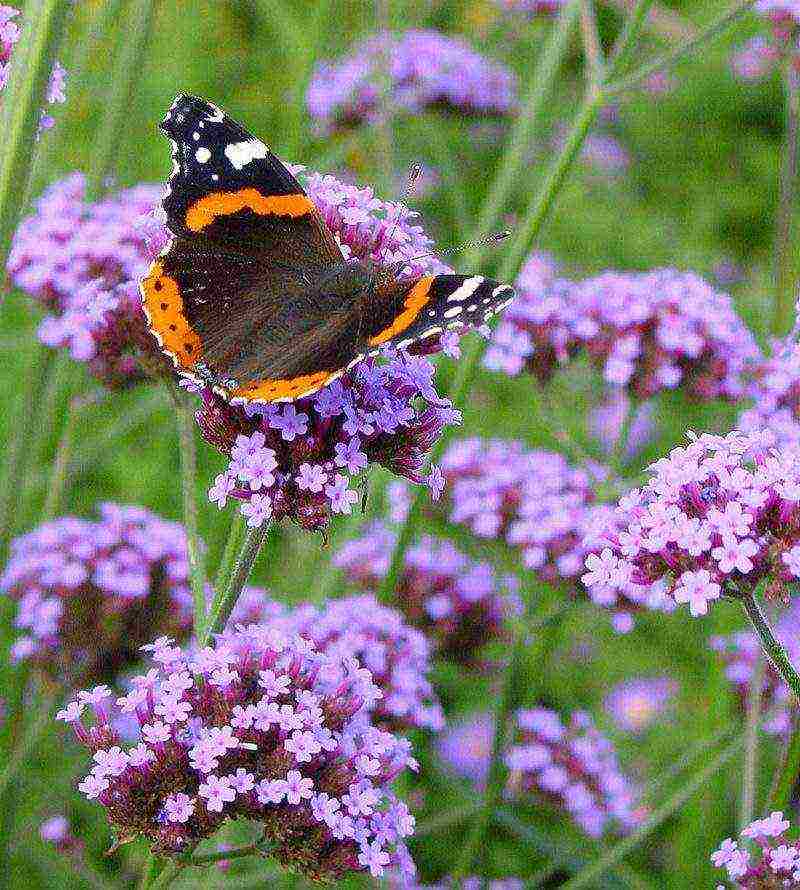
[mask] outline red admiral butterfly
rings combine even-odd
[[[162,204],[167,226],[173,237],[141,283],[143,305],[150,329],[180,373],[212,387],[224,397],[267,402],[291,401],[316,391],[386,343],[403,347],[452,327],[477,326],[512,301],[513,289],[481,276],[441,275],[401,277],[396,268],[347,259],[315,206],[286,166],[261,142],[209,101],[179,94],[160,126],[173,143],[173,169]]]

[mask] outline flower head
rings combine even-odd
[[[370,673],[351,658],[319,653],[308,641],[287,635],[277,627],[262,625],[227,634],[223,641],[191,655],[174,646],[168,664],[156,659],[147,679],[147,693],[134,712],[140,731],[135,747],[122,751],[114,722],[98,712],[93,726],[72,722],[77,735],[92,752],[95,765],[79,787],[86,797],[99,801],[120,837],[146,837],[155,853],[180,857],[214,834],[228,820],[244,818],[259,824],[272,854],[283,864],[313,879],[338,879],[353,871],[367,871],[379,878],[387,866],[408,863],[403,838],[413,832],[413,818],[391,792],[390,782],[412,762],[407,742],[371,724],[363,704],[373,699],[376,690]],[[186,717],[164,724],[157,715],[177,702],[186,706]],[[287,680],[265,688],[260,679],[265,671]],[[214,676],[223,667],[230,680],[220,687]],[[151,732],[160,722],[165,732]]]
[[[686,446],[677,447],[650,467],[651,477],[642,489],[630,493],[619,506],[616,526],[609,525],[602,534],[605,544],[599,557],[589,557],[584,581],[591,590],[625,590],[631,583],[643,585],[659,584],[675,602],[688,604],[692,616],[705,615],[709,604],[724,594],[736,595],[743,590],[752,592],[762,579],[769,579],[768,596],[788,599],[789,587],[800,575],[800,503],[800,455],[793,449],[774,450],[775,437],[769,430],[742,434],[692,436]]]
[[[456,110],[459,114],[502,115],[510,113],[517,105],[516,76],[501,64],[487,59],[462,40],[433,31],[411,30],[396,38],[386,34],[378,34],[357,45],[348,56],[337,62],[324,62],[318,66],[307,92],[306,103],[310,114],[324,131],[375,121],[387,106],[411,112],[440,107]],[[390,96],[384,100],[380,81],[387,64],[391,81]]]
[[[738,841],[728,838],[723,841],[721,845],[709,858],[715,867],[726,870],[731,886],[745,890],[765,890],[772,887],[793,888],[800,886],[800,844],[795,840],[789,840],[784,836],[791,824],[780,811],[774,811],[766,818],[753,821],[741,831],[741,836],[756,842],[759,849],[758,859],[753,858],[749,850],[741,848]]]
[[[518,609],[517,582],[513,576],[499,578],[489,564],[472,561],[448,541],[425,537],[406,551],[404,568],[398,581],[396,602],[410,623],[424,631],[435,643],[438,652],[448,659],[472,665],[485,644],[502,636],[505,616]],[[334,564],[344,569],[349,579],[372,591],[376,591],[387,571],[397,535],[381,524],[376,524],[363,537],[348,541],[334,557]]]
[[[612,743],[595,728],[589,715],[584,712],[575,712],[566,725],[557,713],[543,707],[520,711],[517,716],[519,739],[505,754],[505,762],[510,771],[509,783],[511,791],[534,794],[537,798],[547,800],[566,810],[577,825],[590,836],[599,837],[608,830],[629,831],[644,819],[644,811],[635,809],[638,792],[621,770]]]
[[[472,781],[480,788],[485,785],[492,753],[494,733],[494,716],[488,712],[481,712],[451,725],[438,736],[436,749],[439,757],[449,772]]]
[[[65,517],[44,524],[12,542],[10,559],[0,579],[0,591],[17,602],[16,626],[20,633],[11,651],[12,658],[31,662],[62,683],[65,677],[81,682],[112,680],[139,659],[139,648],[156,633],[181,634],[191,629],[191,597],[188,586],[186,535],[181,525],[162,520],[144,508],[102,503],[98,522]]]
[[[774,342],[771,356],[766,357],[754,367],[747,394],[755,403],[739,415],[738,427],[745,432],[767,429],[774,433],[777,443],[782,446],[800,446],[800,346],[788,340]]]
[[[617,684],[604,699],[604,709],[620,729],[633,733],[641,733],[659,717],[674,697],[678,687],[675,681],[667,677],[643,677]]]

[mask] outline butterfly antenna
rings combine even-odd
[[[472,249],[486,245],[494,245],[498,244],[507,238],[512,234],[512,230],[502,230],[477,239],[464,242],[458,245],[448,247],[436,252],[432,251],[410,258],[410,260],[422,259],[431,256],[443,256],[454,253]]]

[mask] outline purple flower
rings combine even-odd
[[[0,591],[18,602],[15,624],[20,634],[11,653],[19,660],[28,660],[59,682],[68,676],[81,682],[112,680],[139,660],[139,647],[157,633],[186,634],[191,627],[192,601],[189,589],[185,530],[180,525],[163,520],[143,508],[101,503],[97,522],[67,516],[44,524],[12,542],[11,555],[0,580]],[[106,687],[98,687],[97,695],[111,696]]]
[[[627,395],[616,390],[610,390],[600,404],[592,409],[589,422],[591,432],[600,443],[607,454],[611,455],[621,444],[625,460],[631,460],[655,437],[656,425],[654,418],[654,406],[652,402],[645,402],[633,408]],[[630,411],[634,412],[627,431],[626,442],[618,443],[623,432],[626,418]]]
[[[726,838],[710,858],[715,867],[725,869],[732,886],[744,890],[761,890],[768,887],[796,887],[800,879],[800,844],[795,840],[788,840],[783,837],[791,824],[780,811],[774,811],[766,818],[753,821],[741,831],[741,837],[756,841],[761,860],[753,861],[749,851],[740,848],[738,842],[730,838]]]
[[[611,386],[622,388],[638,399],[646,399],[663,390],[681,386],[694,400],[739,399],[745,391],[745,376],[762,358],[754,339],[737,314],[729,295],[717,291],[695,274],[665,269],[642,273],[609,272],[575,283],[544,274],[522,274],[516,283],[517,298],[502,317],[484,361],[487,367],[515,375],[526,369],[543,382],[579,352],[584,352]]]
[[[591,837],[599,837],[609,830],[627,832],[637,826],[646,813],[636,807],[638,791],[621,771],[612,743],[595,728],[589,715],[584,712],[575,712],[568,725],[564,724],[558,714],[545,708],[535,708],[518,712],[519,741],[506,751],[505,762],[510,771],[509,788],[516,793],[527,793],[548,801],[565,810],[576,824]]]
[[[745,432],[767,429],[773,432],[779,445],[794,447],[800,445],[800,347],[790,339],[773,343],[772,353],[754,368],[747,394],[755,403],[739,415],[738,428]]]
[[[724,594],[736,595],[742,588],[753,591],[762,579],[768,579],[767,597],[789,600],[789,583],[796,581],[792,554],[800,539],[796,518],[800,513],[800,458],[794,449],[774,449],[775,436],[767,430],[745,434],[734,432],[726,436],[690,434],[689,444],[675,449],[650,467],[651,476],[643,489],[630,492],[619,505],[616,525],[609,524],[601,536],[606,544],[598,557],[588,557],[584,583],[593,591],[627,589],[631,583],[645,585],[659,584],[676,603],[687,603],[693,616],[706,614],[709,603]]]
[[[355,46],[350,55],[337,62],[323,62],[317,68],[306,95],[307,108],[322,132],[357,125],[362,122],[374,123],[387,108],[415,113],[427,108],[453,109],[460,114],[507,115],[517,107],[517,85],[515,75],[502,64],[489,60],[470,47],[466,41],[433,31],[409,30],[396,38],[386,34],[378,34]],[[384,99],[380,78],[387,65],[391,82],[389,98]]]
[[[376,695],[372,675],[351,655],[323,654],[299,636],[287,634],[281,623],[257,625],[226,634],[216,645],[190,654],[172,646],[169,665],[156,660],[147,680],[148,693],[134,713],[140,729],[138,743],[128,756],[120,749],[115,717],[89,725],[72,723],[78,739],[93,753],[95,764],[78,789],[104,807],[115,832],[124,837],[145,837],[157,855],[181,857],[215,834],[227,820],[248,819],[260,825],[277,861],[313,880],[339,880],[354,871],[373,871],[389,866],[408,869],[408,854],[402,840],[413,832],[413,819],[390,791],[391,781],[413,762],[407,742],[372,724],[366,705]],[[154,738],[146,728],[158,724],[157,712],[177,701],[188,706],[190,730]],[[309,726],[288,736],[256,718],[271,707],[283,723]],[[290,680],[266,693],[258,678],[268,669]],[[223,690],[213,680],[213,675],[224,665],[231,679]],[[367,779],[357,766],[365,759],[375,764]],[[359,810],[358,818],[339,816],[348,803]],[[198,765],[203,758],[215,761],[211,770]],[[156,652],[165,651],[168,641],[157,641]]]
[[[629,732],[639,734],[656,721],[676,694],[678,689],[677,683],[669,677],[658,677],[650,678],[642,677],[620,683],[613,687],[604,700],[604,708],[619,729]]]
[[[53,846],[60,853],[80,854],[83,844],[73,833],[68,818],[60,814],[45,819],[40,825],[39,834],[42,841]]]
[[[492,752],[494,732],[494,716],[490,713],[484,712],[472,716],[447,728],[437,739],[437,754],[450,772],[474,782],[481,789],[485,784]]]
[[[92,374],[108,387],[123,387],[144,378],[143,361],[153,372],[168,373],[169,367],[146,328],[137,281],[166,241],[166,232],[151,215],[161,195],[161,186],[143,184],[90,203],[85,198],[85,178],[77,172],[51,186],[37,202],[35,212],[18,226],[8,261],[8,271],[14,285],[41,303],[49,312],[40,325],[39,337],[47,346],[68,348],[74,359],[87,363]]]
[[[426,537],[407,551],[403,570],[399,579],[395,601],[409,622],[424,632],[435,642],[438,652],[447,659],[473,666],[479,664],[479,653],[486,643],[503,638],[505,618],[519,609],[516,579],[510,576],[499,578],[488,563],[475,563],[447,541]],[[333,558],[334,564],[345,570],[347,578],[375,593],[387,571],[396,536],[379,523],[362,537],[347,542]]]

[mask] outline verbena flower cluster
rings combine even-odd
[[[596,502],[596,486],[606,473],[603,467],[574,468],[560,454],[544,450],[528,449],[521,442],[470,438],[451,443],[442,459],[442,467],[448,486],[451,522],[464,525],[480,538],[498,538],[521,551],[523,565],[546,582],[565,586],[571,594],[589,596],[594,604],[611,612],[612,625],[619,632],[627,632],[633,625],[633,613],[643,608],[668,609],[661,590],[634,582],[614,588],[582,587],[580,577],[587,554],[600,548],[601,536],[617,524],[614,507]]]
[[[44,820],[40,825],[39,834],[42,841],[53,846],[59,853],[77,853],[82,850],[83,844],[73,833],[68,818],[63,815],[54,815]]]
[[[754,859],[749,850],[740,847],[738,842],[729,837],[723,841],[719,849],[712,854],[711,861],[714,866],[725,869],[732,886],[746,890],[768,890],[800,887],[800,842],[784,837],[790,826],[790,821],[784,818],[782,811],[774,811],[766,818],[754,821],[741,831],[741,836],[759,847],[760,858]]]
[[[800,67],[800,47],[798,40],[800,33],[800,5],[794,0],[758,0],[755,5],[755,9],[768,22],[770,29],[768,36],[757,35],[735,52],[732,58],[732,67],[734,74],[744,81],[760,79],[773,72],[780,64],[782,60],[788,58],[796,70]]]
[[[308,640],[289,636],[267,624],[240,631],[190,656],[165,637],[146,647],[152,653],[153,667],[135,680],[131,692],[113,702],[110,690],[103,685],[82,693],[57,715],[72,726],[78,739],[91,751],[94,765],[78,788],[86,797],[103,805],[121,843],[144,836],[158,855],[184,856],[228,820],[243,818],[259,823],[271,854],[287,867],[313,879],[338,879],[353,871],[367,871],[378,878],[389,865],[410,876],[414,868],[402,840],[413,832],[414,818],[390,790],[391,782],[408,767],[416,768],[408,742],[370,724],[364,708],[381,695],[369,671],[354,658],[320,654]],[[112,719],[118,712],[135,716],[140,728],[135,746],[123,749]],[[82,722],[84,711],[94,715],[91,727]]]
[[[604,709],[620,730],[636,734],[641,733],[654,723],[664,712],[678,691],[678,684],[670,677],[641,677],[619,683],[613,687],[604,700]]]
[[[0,5],[0,91],[4,90],[8,83],[11,65],[11,59],[14,49],[21,37],[21,31],[16,19],[20,12],[17,8],[6,5]],[[45,95],[46,104],[62,104],[67,100],[64,92],[67,72],[60,63],[55,61]],[[51,129],[55,123],[54,118],[43,110],[40,115],[39,126],[39,135],[44,130]]]
[[[456,775],[470,780],[479,788],[483,788],[487,779],[493,744],[494,732],[494,715],[488,712],[480,712],[457,722],[450,722],[448,726],[437,738],[436,751],[446,770]]]
[[[7,270],[14,285],[41,303],[49,313],[39,327],[39,338],[46,346],[66,348],[75,360],[87,363],[90,372],[106,386],[117,388],[143,378],[143,366],[167,372],[167,364],[146,328],[137,282],[165,242],[166,232],[151,215],[163,188],[153,184],[142,184],[92,202],[86,199],[86,178],[75,172],[51,186],[36,203],[36,211],[19,225],[9,257]]]
[[[718,635],[710,638],[709,644],[719,655],[725,665],[725,674],[735,690],[743,711],[747,710],[750,688],[754,674],[762,657],[762,649],[758,637],[751,631],[741,631],[725,636]],[[763,672],[761,694],[761,710],[764,716],[762,727],[766,733],[783,735],[791,729],[793,713],[795,709],[793,693],[768,661]],[[797,664],[800,659],[800,639],[797,634],[798,610],[795,606],[777,618],[772,625],[773,632],[786,651],[792,663]]]
[[[430,108],[445,108],[463,114],[504,115],[511,113],[517,106],[517,82],[515,74],[503,65],[480,54],[465,41],[430,30],[407,30],[398,37],[383,33],[371,37],[355,46],[349,55],[340,61],[322,63],[317,68],[307,91],[306,104],[310,115],[324,132],[365,122],[374,122],[393,108],[413,113]],[[381,80],[385,80],[390,95],[384,97],[385,87]]]
[[[515,375],[526,369],[543,382],[580,351],[601,371],[605,384],[622,389],[639,399],[649,398],[661,391],[680,387],[694,399],[740,399],[745,389],[744,373],[761,357],[754,339],[736,312],[731,299],[693,273],[664,269],[651,272],[607,272],[574,284],[563,279],[521,276],[517,284],[517,296],[495,331],[492,348],[484,362],[488,368]]]
[[[159,634],[186,634],[192,626],[192,600],[188,584],[186,533],[181,525],[163,520],[144,508],[101,503],[97,522],[67,516],[48,522],[12,542],[10,557],[0,580],[0,592],[18,602],[15,623],[21,634],[11,648],[12,660],[25,660],[46,672],[53,680],[63,683],[110,682],[139,660],[139,647]]]
[[[675,448],[651,467],[652,476],[643,488],[631,491],[620,502],[618,510],[619,528],[605,530],[606,548],[588,556],[583,581],[594,594],[625,589],[631,583],[648,585],[660,582],[676,603],[688,604],[692,616],[706,615],[709,603],[723,595],[733,596],[751,593],[762,579],[768,579],[767,596],[788,600],[790,584],[800,578],[800,454],[791,450],[774,450],[774,434],[764,431],[747,434],[733,432],[725,436],[706,434],[692,436],[688,445]]]
[[[404,730],[416,727],[439,731],[444,725],[444,715],[428,676],[430,669],[430,644],[420,631],[408,625],[397,610],[382,605],[370,594],[328,601],[321,605],[303,604],[290,608],[264,597],[262,590],[253,589],[240,602],[228,627],[240,627],[247,622],[272,626],[291,636],[300,636],[311,641],[318,651],[334,659],[355,657],[368,668],[381,695],[368,705],[375,721],[390,728]]]
[[[371,464],[378,464],[417,484],[427,483],[435,497],[441,492],[441,474],[437,467],[424,470],[427,454],[446,426],[460,422],[460,413],[436,393],[434,364],[420,356],[388,350],[383,358],[367,359],[317,393],[287,405],[250,404],[244,407],[228,405],[209,389],[202,390],[203,406],[196,417],[204,438],[231,458],[228,469],[217,477],[208,497],[222,509],[230,497],[240,502],[240,510],[252,527],[289,518],[308,531],[325,531],[333,514],[350,514],[360,497],[350,485]],[[417,215],[403,206],[378,200],[371,189],[347,185],[330,176],[311,174],[303,182],[347,256],[398,264],[412,275],[443,272],[448,268],[429,254],[433,243],[414,220]],[[458,338],[444,337],[438,346],[451,350]]]
[[[513,576],[499,577],[489,563],[472,561],[450,542],[426,536],[408,549],[395,594],[395,602],[411,624],[421,629],[434,644],[438,654],[457,663],[475,666],[484,645],[503,636],[505,618],[519,609],[518,582]],[[363,536],[347,542],[333,558],[333,563],[346,571],[348,579],[376,592],[388,570],[397,535],[378,522]]]
[[[773,344],[772,353],[753,368],[747,394],[754,402],[753,406],[740,414],[738,424],[741,430],[747,432],[769,429],[775,435],[778,446],[784,447],[800,445],[800,347],[790,341],[778,341]]]
[[[643,818],[643,810],[635,808],[639,791],[622,772],[612,743],[598,731],[587,712],[575,712],[567,725],[556,712],[546,708],[538,707],[517,712],[518,742],[505,753],[505,762],[510,771],[509,788],[513,791],[533,794],[537,799],[548,800],[567,812],[576,824],[589,836],[598,837],[609,831],[624,833],[635,827]]]

